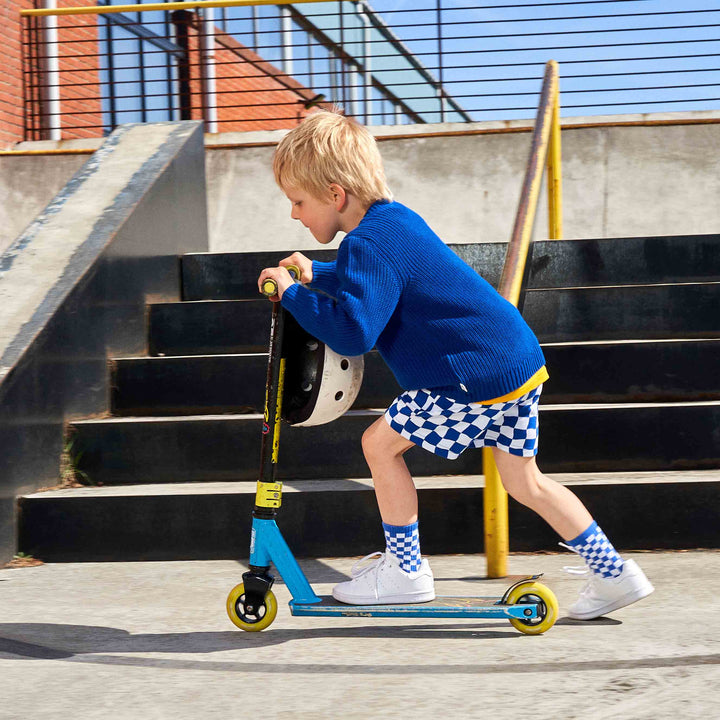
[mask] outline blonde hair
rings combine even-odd
[[[374,138],[366,128],[337,112],[323,110],[312,113],[286,135],[276,149],[273,160],[273,169],[276,181],[282,189],[298,188],[321,200],[328,199],[330,185],[335,183],[356,196],[364,206],[368,207],[374,202],[381,199],[392,200],[392,194],[387,186],[381,157]]]

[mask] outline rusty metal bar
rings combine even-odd
[[[553,105],[558,89],[558,64],[552,60],[547,63],[532,139],[529,158],[513,229],[498,290],[501,295],[516,305],[519,299],[523,274],[532,232],[535,215],[549,143],[553,114]]]
[[[547,62],[531,144],[531,148],[514,226],[498,288],[499,293],[514,305],[518,305],[524,277],[544,168],[547,159],[553,167],[548,176],[550,204],[551,226],[562,227],[558,214],[552,219],[553,213],[559,211],[560,185],[559,83],[557,62],[552,60]],[[488,577],[497,578],[507,576],[507,557],[509,552],[508,499],[495,463],[491,448],[483,448],[483,471],[485,478],[484,509],[484,534]],[[548,158],[548,148],[553,129],[555,132],[552,154]]]

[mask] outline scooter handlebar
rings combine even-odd
[[[261,288],[261,293],[267,297],[271,297],[277,294],[278,290],[277,282],[272,278],[268,278],[263,281]],[[294,265],[290,265],[285,267],[295,282],[299,282],[301,275],[300,269]]]

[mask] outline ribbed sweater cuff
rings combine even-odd
[[[287,288],[283,293],[281,301],[282,306],[290,310],[294,300],[301,286],[300,284],[296,283]]]
[[[338,281],[336,271],[336,262],[325,262],[313,261],[312,266],[313,278],[310,287],[332,294],[337,287]]]

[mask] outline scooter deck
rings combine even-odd
[[[438,597],[430,602],[414,604],[372,605],[350,605],[337,601],[331,596],[322,596],[320,603],[304,603],[290,602],[291,614],[295,616],[333,616],[356,617],[424,617],[455,618],[459,617],[472,618],[514,618],[530,620],[538,617],[537,605],[533,603],[508,605],[500,604],[500,597],[478,597],[450,596]]]

